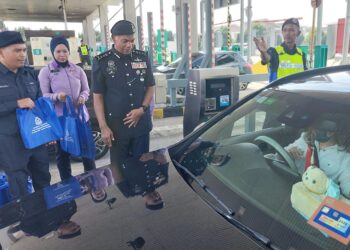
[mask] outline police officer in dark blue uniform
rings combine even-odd
[[[149,151],[149,134],[152,128],[151,116],[149,107],[154,91],[155,82],[149,61],[146,52],[134,49],[134,35],[135,29],[134,24],[126,20],[120,20],[111,29],[112,38],[114,45],[111,49],[95,57],[93,64],[92,72],[94,100],[94,107],[101,131],[103,140],[110,148],[111,165],[114,167],[114,174],[117,182],[121,181],[120,170],[124,161],[130,157],[138,157]],[[152,203],[154,199],[158,198],[153,192],[149,202]],[[146,194],[146,204],[149,197]]]
[[[16,108],[28,108],[30,109],[34,107],[34,102],[41,94],[39,83],[33,68],[24,66],[26,58],[26,46],[19,32],[11,31],[4,31],[0,33],[0,168],[3,168],[7,176],[9,184],[9,189],[12,200],[24,195],[28,192],[27,186],[28,176],[32,177],[34,190],[38,190],[50,184],[49,162],[47,150],[44,145],[33,149],[26,149],[22,141],[19,131],[18,123],[16,117]]]

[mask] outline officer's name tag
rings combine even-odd
[[[147,66],[146,62],[132,62],[131,65],[132,65],[132,69],[138,69],[147,68]]]

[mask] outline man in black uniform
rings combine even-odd
[[[111,163],[117,184],[123,180],[120,171],[125,160],[130,157],[139,157],[144,153],[149,152],[149,135],[152,128],[152,123],[149,105],[153,96],[155,82],[149,61],[145,52],[134,49],[134,36],[135,28],[133,24],[126,20],[120,20],[111,28],[112,39],[114,44],[113,48],[99,55],[94,58],[92,72],[94,100],[94,107],[101,131],[103,139],[110,148]],[[162,203],[161,199],[158,193],[155,191],[145,194],[146,207]]]
[[[34,190],[38,190],[50,184],[49,162],[47,150],[44,145],[33,149],[26,149],[22,141],[19,131],[18,123],[16,117],[16,108],[34,108],[34,102],[41,94],[39,83],[33,68],[28,67],[24,65],[26,58],[26,46],[19,32],[11,31],[0,32],[0,167],[4,169],[8,179],[11,199],[15,199],[28,193],[27,184],[28,176],[32,177]]]

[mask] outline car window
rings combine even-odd
[[[168,65],[168,67],[173,68],[177,68],[182,58],[183,57],[180,57],[178,58],[174,61]],[[198,60],[202,60],[203,59],[199,59],[203,57],[203,54],[201,53],[193,53],[192,56],[192,62],[193,62],[198,59]]]
[[[265,90],[227,115],[208,129],[189,146],[179,159],[180,163],[205,182],[219,198],[222,198],[226,205],[236,212],[235,218],[260,233],[266,236],[283,249],[350,249],[337,238],[330,236],[327,230],[309,221],[323,220],[324,225],[338,225],[341,230],[350,230],[350,218],[335,209],[349,209],[350,201],[350,116],[348,111],[350,107],[350,91],[324,91],[345,87],[337,84],[326,86],[309,83],[299,83],[273,88]],[[328,144],[320,137],[321,133],[328,134]],[[331,190],[329,184],[321,184],[321,180],[326,180],[334,184]],[[312,217],[318,210],[323,219]],[[309,148],[313,148],[315,153],[309,154]],[[300,155],[295,151],[290,149],[298,149]],[[332,205],[333,199],[338,201]],[[326,79],[332,79],[331,75]],[[329,194],[332,198],[326,198]]]
[[[181,61],[182,58],[180,57],[178,58],[174,61],[168,65],[168,67],[173,68],[177,68],[177,66],[178,66],[180,61]]]
[[[252,112],[237,120],[233,125],[231,136],[236,136],[241,135],[247,132],[249,132],[258,131],[263,129],[263,124],[266,117],[266,112],[261,110],[254,110]]]
[[[222,54],[218,55],[219,56],[215,58],[215,62],[217,66],[218,66],[229,63],[234,62],[235,62],[235,58],[228,54],[226,54],[220,55]]]

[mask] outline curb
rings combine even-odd
[[[184,107],[178,106],[180,107],[169,107],[159,108],[155,108],[153,112],[153,118],[156,119],[160,119],[169,117],[182,116],[183,116],[184,112]]]

